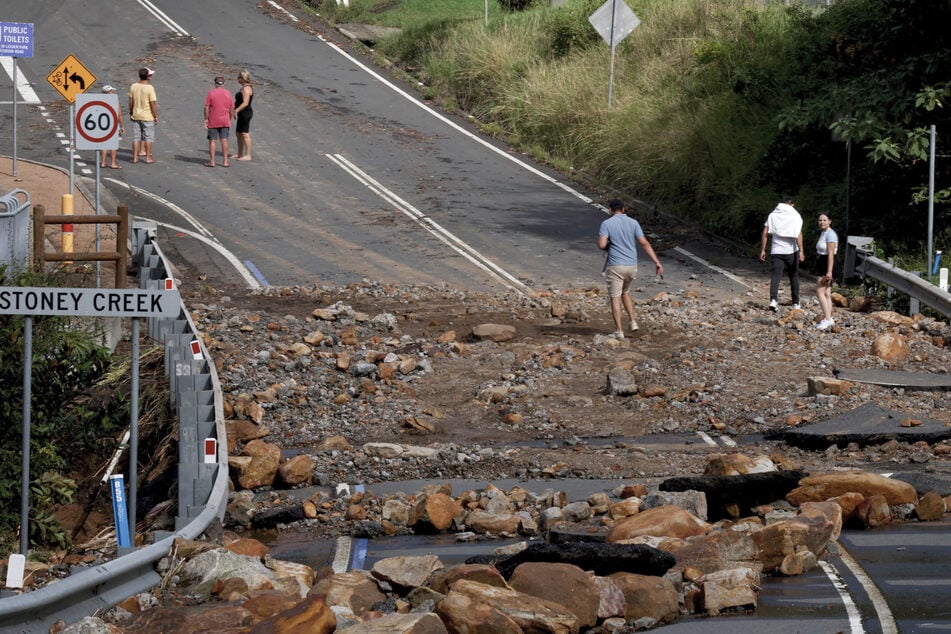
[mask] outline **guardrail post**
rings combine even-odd
[[[865,254],[869,253],[869,247],[873,242],[873,238],[858,236],[849,236],[847,240],[843,275],[845,279],[852,278],[865,273],[862,271],[858,271],[856,266],[858,259],[858,250]]]

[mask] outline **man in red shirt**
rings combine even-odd
[[[214,79],[215,87],[208,91],[204,105],[204,124],[207,129],[207,136],[209,143],[210,160],[204,166],[211,167],[216,167],[216,149],[217,141],[221,140],[223,159],[222,166],[229,167],[229,141],[230,125],[233,114],[234,105],[230,92],[223,87],[224,79],[221,75]]]

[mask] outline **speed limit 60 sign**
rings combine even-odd
[[[76,96],[75,134],[76,148],[82,150],[88,150],[92,149],[105,150],[118,149],[119,145],[120,114],[118,96],[114,94],[82,94]]]

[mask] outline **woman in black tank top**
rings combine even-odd
[[[241,88],[235,95],[235,116],[236,120],[237,154],[234,158],[238,160],[251,161],[251,152],[250,121],[253,116],[252,102],[254,94],[249,71],[245,69],[240,71],[238,78]]]

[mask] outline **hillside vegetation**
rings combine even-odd
[[[940,140],[950,118],[943,104],[951,91],[950,0],[840,0],[830,8],[817,9],[741,0],[626,0],[642,24],[616,47],[613,94],[608,104],[611,50],[587,21],[603,0],[569,0],[563,8],[549,8],[547,0],[536,0],[522,11],[504,11],[496,0],[490,0],[487,21],[484,0],[351,0],[349,9],[324,0],[319,6],[322,16],[336,22],[369,22],[402,27],[402,33],[379,43],[377,49],[423,80],[431,98],[474,117],[484,129],[602,191],[636,197],[724,234],[754,244],[764,217],[782,193],[790,193],[807,218],[828,209],[841,233],[873,236],[888,252],[923,261],[926,252],[929,128],[934,124],[938,130],[934,248],[951,247],[948,207],[950,169]]]

